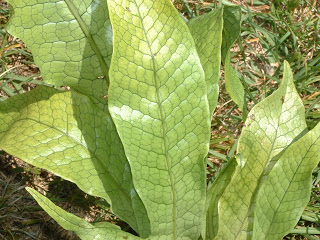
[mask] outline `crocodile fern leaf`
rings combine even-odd
[[[280,239],[294,227],[308,200],[311,186],[311,173],[319,160],[319,125],[307,133],[303,105],[295,89],[291,69],[286,61],[282,84],[277,91],[254,107],[250,112],[239,140],[236,159],[231,159],[226,168],[222,170],[210,189],[206,189],[206,166],[204,160],[208,151],[211,118],[217,102],[220,61],[224,62],[227,84],[240,80],[233,77],[230,65],[230,48],[239,33],[239,8],[225,7],[185,23],[174,8],[169,0],[118,0],[108,1],[92,0],[10,0],[14,10],[8,29],[27,43],[43,75],[43,80],[56,86],[69,86],[69,90],[63,91],[43,86],[24,94],[18,95],[0,103],[0,148],[38,167],[45,168],[62,177],[77,184],[79,188],[91,195],[103,198],[109,202],[114,213],[129,224],[136,232],[138,236],[127,233],[107,222],[89,223],[61,209],[44,196],[31,189],[27,189],[40,205],[65,229],[76,232],[81,239],[140,239],[209,240]],[[240,108],[244,106],[244,93],[228,91]]]
[[[304,107],[293,83],[293,77],[288,63],[285,62],[284,74],[281,86],[273,94],[256,105],[251,111],[241,134],[237,151],[237,160],[238,164],[228,185],[219,199],[218,208],[218,230],[214,240],[233,239],[241,240],[248,239],[282,239],[295,225],[308,201],[311,185],[311,172],[319,161],[320,156],[315,150],[318,144],[319,130],[318,126],[306,135],[307,129],[304,112]]]
[[[47,108],[43,113],[37,104],[28,105],[29,101],[18,98],[10,101],[6,106],[1,106],[4,112],[0,134],[9,136],[7,130],[13,131],[15,125],[21,117],[18,113],[11,119],[9,111],[24,111],[28,113],[23,116],[28,118],[33,111],[42,114],[35,116],[34,121],[40,121],[38,125],[43,124],[39,118],[48,119],[58,117],[58,121],[49,121],[48,131],[56,132],[57,124],[64,125],[62,134],[68,139],[73,137],[74,145],[82,146],[86,149],[88,161],[94,163],[98,161],[100,166],[95,165],[94,169],[78,160],[85,156],[72,153],[69,145],[60,140],[55,143],[55,164],[51,163],[50,167],[43,163],[43,156],[48,155],[47,144],[54,136],[48,135],[43,137],[35,154],[30,159],[14,141],[1,141],[1,147],[31,164],[48,169],[56,174],[74,182],[84,191],[92,195],[105,198],[111,205],[114,213],[129,223],[131,227],[144,236],[150,234],[148,219],[143,205],[133,186],[130,168],[119,137],[108,110],[107,100],[108,74],[112,53],[112,32],[107,3],[95,0],[78,0],[54,1],[50,0],[34,1],[10,0],[9,2],[14,10],[7,28],[10,33],[21,38],[32,51],[35,62],[39,67],[44,81],[59,86],[68,86],[72,89],[74,94],[64,95],[65,103],[61,100],[57,108],[51,101],[51,90],[45,90],[41,93],[32,93],[25,98],[31,101],[42,101],[42,109]],[[32,145],[32,136],[37,134],[38,129],[34,127],[34,133],[30,129],[24,140],[27,147]],[[114,189],[114,181],[108,181],[109,176],[114,179],[120,187],[115,195],[107,189]],[[75,109],[74,101],[79,103],[80,95],[87,104]],[[89,182],[85,180],[81,174],[86,172],[95,179]],[[67,172],[65,169],[72,158],[73,160]],[[15,130],[24,131],[22,126]],[[57,111],[49,111],[52,106]],[[122,203],[121,198],[128,199]],[[68,154],[63,153],[68,149]],[[67,108],[71,109],[68,113]]]
[[[114,31],[114,50],[110,70],[109,109],[125,149],[126,154],[132,170],[134,185],[145,206],[150,220],[151,236],[172,239],[195,239],[199,236],[205,216],[204,205],[206,187],[204,159],[208,150],[210,128],[209,111],[204,73],[192,38],[186,26],[170,1],[152,1],[117,0],[109,1],[110,15]]]
[[[53,203],[48,199],[35,190],[30,188],[26,188],[27,190],[44,210],[49,213],[51,217],[55,219],[62,227],[66,229],[74,232],[83,240],[91,240],[95,239],[112,240],[116,239],[119,240],[137,240],[141,238],[139,238],[123,231],[117,226],[113,224],[107,222],[103,222],[92,224],[88,223],[87,221],[65,211]]]

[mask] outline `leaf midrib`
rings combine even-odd
[[[72,140],[80,145],[90,153],[90,155],[91,155],[98,160],[98,164],[100,165],[102,169],[106,169],[106,172],[109,173],[109,176],[112,182],[114,182],[118,187],[119,190],[123,192],[124,196],[128,199],[129,202],[131,202],[131,200],[128,193],[126,192],[124,192],[123,188],[118,183],[115,179],[110,173],[107,168],[103,165],[103,161],[92,151],[86,146],[82,143],[80,142],[76,139],[68,135],[68,134],[57,128],[48,124],[43,123],[38,120],[31,118],[22,118],[20,119],[15,121],[14,124],[21,121],[29,121],[27,120],[33,121],[39,124],[55,130],[63,135],[68,138],[72,139]]]
[[[161,106],[159,90],[160,88],[158,79],[155,69],[156,71],[156,62],[154,58],[154,54],[152,51],[150,42],[147,36],[147,34],[143,21],[137,2],[134,0],[134,3],[137,9],[141,23],[142,27],[150,53],[152,61],[153,75],[154,84],[156,89],[156,102],[159,107],[160,114],[160,118],[162,130],[162,138],[164,142],[165,160],[165,162],[167,166],[167,170],[170,177],[170,182],[172,195],[173,207],[173,239],[176,240],[177,238],[177,214],[176,203],[177,199],[176,194],[174,177],[171,171],[171,164],[168,153],[168,141],[166,135],[166,130],[165,115],[163,109],[163,107]]]
[[[296,170],[293,175],[294,176],[296,176],[297,173],[300,168],[301,165],[304,159],[308,154],[311,148],[315,145],[318,140],[319,140],[320,136],[316,138],[316,139],[310,146],[304,155],[302,159],[296,169]],[[279,203],[276,210],[273,212],[277,212],[281,205],[282,207],[282,204],[281,204],[285,197],[288,190],[292,184],[293,180],[294,177],[290,179],[290,181],[288,186],[285,191],[285,195],[284,193],[283,195],[280,202]],[[271,228],[272,224],[270,224],[268,228],[267,232],[269,235],[269,232]],[[273,223],[274,217],[275,219],[275,214],[273,214],[272,221],[269,222],[272,223]]]
[[[261,186],[264,181],[263,178],[265,174],[265,170],[269,163],[272,159],[270,157],[273,151],[274,146],[276,141],[280,125],[280,118],[283,111],[283,104],[282,103],[280,113],[277,120],[277,127],[274,135],[275,137],[272,142],[271,149],[269,153],[268,153],[266,165],[262,173],[258,179],[257,180],[257,184],[251,198],[250,202],[245,219],[247,219],[251,216],[254,218],[254,213],[256,200],[259,190]],[[252,229],[250,227],[250,223],[248,219],[248,228],[247,230],[246,228],[247,236],[247,240],[251,240],[252,239],[252,235],[248,234],[248,231],[250,231],[253,229],[253,222],[252,225]],[[238,237],[243,228],[245,221],[243,221],[240,228],[236,235]],[[285,92],[283,95],[283,96],[287,95],[288,82],[286,86]]]
[[[94,51],[97,57],[100,64],[101,69],[106,79],[108,86],[109,84],[109,75],[108,77],[109,68],[106,63],[102,55],[101,56],[101,52],[91,34],[88,28],[88,27],[79,14],[75,6],[71,1],[72,0],[64,0],[68,8],[71,13],[75,18],[77,21],[82,31],[87,38],[93,51]]]

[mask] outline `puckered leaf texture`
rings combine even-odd
[[[108,1],[111,21],[114,31],[114,50],[110,70],[109,109],[123,143],[126,155],[132,170],[134,186],[146,207],[150,221],[152,238],[157,239],[198,239],[205,220],[204,206],[206,190],[205,166],[203,159],[207,155],[210,129],[210,123],[206,84],[203,70],[192,38],[187,27],[172,4],[170,0],[115,0]]]
[[[104,1],[92,0],[11,0],[7,1],[12,5],[14,11],[7,26],[8,31],[13,35],[22,39],[27,45],[33,54],[35,62],[41,71],[44,81],[52,84],[56,86],[68,86],[93,98],[96,103],[105,103],[106,99],[101,98],[107,94],[107,87],[108,67],[110,64],[112,53],[112,29],[109,17],[107,5]]]
[[[188,22],[188,26],[193,37],[195,41],[196,47],[200,58],[201,64],[203,68],[205,73],[205,77],[207,85],[207,91],[210,113],[210,121],[217,104],[219,89],[220,70],[221,60],[221,47],[222,41],[223,19],[223,8],[219,8],[209,13],[192,19]]]
[[[49,170],[62,177],[75,183],[84,191],[92,195],[105,198],[111,205],[113,211],[127,222],[142,235],[148,235],[148,221],[143,204],[139,200],[132,184],[131,172],[120,141],[108,114],[99,108],[86,96],[73,91],[61,92],[52,88],[44,87],[39,87],[25,94],[15,96],[6,101],[0,103],[0,147],[9,153],[35,166]]]
[[[12,34],[22,39],[31,50],[36,63],[39,67],[43,77],[43,81],[59,86],[69,86],[73,91],[71,98],[80,98],[77,92],[83,94],[91,115],[98,113],[98,115],[89,117],[89,113],[82,115],[87,119],[82,119],[81,112],[71,112],[78,125],[77,137],[81,140],[80,145],[96,150],[117,152],[115,159],[113,154],[105,154],[99,163],[108,167],[110,163],[119,175],[117,180],[125,189],[120,189],[117,196],[110,196],[113,192],[108,191],[103,194],[104,198],[110,201],[114,213],[125,220],[138,232],[143,236],[147,236],[149,232],[148,218],[141,200],[134,190],[129,165],[126,159],[122,145],[108,110],[107,101],[108,73],[112,52],[112,30],[106,1],[92,0],[68,0],[64,1],[52,0],[10,0],[13,10],[7,29]],[[58,175],[63,176],[75,182],[83,191],[98,196],[105,190],[98,184],[79,178],[69,177],[70,173],[74,166],[70,164],[68,172],[64,172],[67,164],[58,163],[54,169],[50,167],[51,171]],[[6,148],[8,152],[14,155],[19,155],[22,159],[40,167],[47,168],[39,158],[33,157],[32,161],[24,158],[25,154],[21,153],[18,145],[2,142],[1,148]],[[78,156],[76,162],[77,168],[75,172],[86,172],[88,165],[83,164],[78,160],[83,156]],[[62,107],[53,115],[46,118],[64,118],[68,116]],[[59,153],[60,146],[57,152],[61,162],[72,162],[73,156],[69,156],[65,159],[63,154]],[[48,151],[43,147],[37,149],[36,153],[40,156],[46,155]],[[9,139],[11,134],[18,135],[18,128],[12,128],[9,133],[6,129]],[[100,135],[96,135],[103,127],[101,121],[109,127]],[[46,115],[50,111],[50,103],[44,103],[49,109],[42,114]],[[119,201],[119,197],[127,199],[124,205]],[[33,128],[28,134],[36,134],[37,129]],[[105,179],[103,183],[111,186],[112,182]],[[104,179],[104,175],[100,175],[99,171],[95,173],[99,178]],[[72,104],[73,99],[68,99],[66,104]],[[20,109],[24,106],[18,104],[16,108]],[[90,162],[95,158],[92,153]],[[100,108],[104,113],[100,112],[95,108]],[[42,109],[36,109],[41,115]],[[104,172],[102,165],[99,169]],[[70,117],[63,121],[69,121]],[[100,143],[95,139],[101,139]],[[63,143],[57,141],[57,145]],[[103,120],[93,120],[99,118]],[[83,121],[87,123],[82,125]]]
[[[59,86],[68,86],[72,90],[62,91],[47,87],[42,87],[0,103],[0,148],[35,166],[43,168],[77,184],[81,189],[89,194],[106,199],[111,205],[112,211],[131,226],[141,237],[151,239],[196,240],[202,237],[212,240],[270,240],[281,239],[296,223],[307,202],[311,184],[311,173],[319,160],[320,124],[307,134],[303,104],[295,89],[289,64],[285,62],[283,81],[279,89],[252,109],[248,117],[239,141],[236,159],[232,159],[218,177],[206,196],[206,168],[204,160],[208,151],[211,117],[217,102],[220,61],[224,61],[226,87],[234,101],[243,109],[245,100],[242,86],[230,64],[230,49],[239,34],[241,9],[233,7],[225,7],[190,21],[187,26],[169,0],[8,0],[14,10],[8,28],[11,33],[25,41],[31,50],[43,76],[44,81]],[[28,189],[41,206],[59,223],[65,228],[75,232],[83,239],[140,239],[108,223],[91,224],[55,206],[51,201],[32,189]]]
[[[215,239],[276,239],[281,239],[296,223],[307,202],[310,192],[310,184],[311,172],[319,158],[314,150],[318,143],[314,131],[301,138],[305,133],[306,127],[303,103],[297,93],[293,83],[293,77],[288,63],[285,62],[283,81],[279,89],[252,109],[247,120],[239,141],[237,159],[238,165],[230,183],[224,192],[219,202],[219,226],[218,233]]]

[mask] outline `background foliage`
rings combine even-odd
[[[251,109],[255,104],[269,95],[278,87],[283,69],[282,60],[288,60],[294,73],[295,84],[306,108],[307,124],[311,130],[320,119],[320,92],[319,88],[320,68],[320,1],[314,0],[287,0],[283,1],[243,0],[223,1],[224,4],[236,4],[242,7],[243,19],[241,36],[232,50],[231,61],[244,85],[248,100],[247,107],[242,113],[225,92],[224,81],[220,82],[220,94],[218,104],[212,122],[212,136],[207,173],[208,179],[211,183],[226,160],[234,154],[234,146],[243,125],[247,110]],[[25,186],[30,186],[43,193],[48,192],[47,196],[61,207],[89,221],[97,221],[104,219],[119,225],[124,229],[128,231],[128,226],[113,216],[108,210],[108,205],[102,201],[89,196],[78,190],[74,184],[63,180],[45,171],[26,164],[0,150],[0,239],[78,239],[71,233],[65,231],[49,217],[43,211],[24,189]],[[32,55],[23,42],[11,36],[5,31],[4,27],[10,16],[8,3],[0,0],[0,102],[8,97],[28,91],[39,85],[43,85],[39,71],[33,63]],[[319,191],[320,173],[320,166],[314,170],[313,190],[309,204],[302,216],[296,229],[284,239],[319,239],[316,234],[320,234],[320,195]],[[173,3],[182,15],[188,19],[203,14],[218,6],[219,1],[185,0],[173,0]]]

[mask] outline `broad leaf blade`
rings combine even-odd
[[[148,0],[140,1],[136,0],[116,0],[109,2],[110,16],[114,31],[114,52],[110,72],[109,109],[122,141],[132,170],[134,186],[146,207],[151,226],[151,236],[156,239],[198,239],[205,220],[204,204],[206,188],[204,158],[207,153],[210,130],[209,111],[204,74],[191,36],[187,27],[169,0],[152,1]]]
[[[118,240],[122,239],[131,240],[135,240],[142,239],[130,234],[123,231],[117,226],[113,224],[105,222],[98,224],[91,224],[80,218],[72,214],[67,212],[54,204],[47,198],[39,193],[35,190],[30,188],[25,188],[34,198],[43,209],[64,228],[67,230],[75,232],[82,240],[95,240],[99,239],[108,240],[112,240],[116,239]]]
[[[40,68],[44,80],[57,86],[64,85],[89,97],[95,104],[108,113],[107,102],[107,88],[108,68],[110,64],[112,52],[112,30],[106,1],[92,0],[68,0],[64,1],[52,0],[10,0],[14,12],[7,27],[10,33],[21,38],[28,46],[32,52],[36,63]],[[122,156],[120,160],[113,158],[113,154],[104,156],[112,163],[113,168],[119,171],[123,170],[123,176],[130,175],[130,171],[127,160],[123,159],[124,153],[123,147],[112,121],[110,114],[105,114],[103,121],[108,122],[109,138],[104,143],[100,143],[99,147],[95,146],[95,139],[88,134],[84,134],[83,139],[84,145],[90,145],[92,149],[103,148],[106,143],[114,142],[113,151]],[[127,189],[132,202],[135,216],[131,216],[132,212],[131,206],[126,214],[117,212],[117,208],[113,209],[118,216],[130,215],[129,224],[143,236],[148,236],[148,218],[140,198],[134,190]],[[96,124],[101,124],[98,120],[95,124],[89,123],[93,127],[89,130],[95,132]],[[9,153],[22,156],[18,148]],[[130,176],[123,180],[133,187]],[[34,159],[34,163],[41,167],[41,163]],[[82,187],[83,191],[91,192]],[[61,175],[59,169],[56,174]],[[123,208],[126,208],[124,203]]]
[[[223,18],[223,9],[221,8],[213,11],[208,14],[203,15],[192,19],[188,22],[188,26],[193,37],[195,41],[196,47],[200,58],[201,64],[204,70],[207,86],[209,107],[210,111],[210,118],[211,118],[215,108],[216,108],[219,90],[220,67],[221,61],[221,48],[222,40]]]
[[[293,77],[288,63],[286,61],[282,85],[270,96],[255,106],[251,111],[247,120],[239,141],[237,160],[239,164],[233,177],[229,185],[222,196],[219,203],[219,228],[217,237],[214,239],[238,239],[236,240],[246,239],[251,234],[253,226],[253,216],[256,197],[263,180],[268,174],[276,162],[275,159],[288,145],[306,129],[304,110],[303,104],[297,93],[293,83]]]
[[[106,100],[102,97],[107,95],[107,87],[108,67],[110,63],[112,52],[112,31],[106,2],[97,0],[67,0],[63,1],[57,0],[9,0],[8,2],[12,5],[14,12],[10,19],[7,29],[11,34],[20,38],[25,42],[32,52],[35,62],[41,71],[44,81],[52,84],[56,86],[69,86],[78,91],[91,97],[97,103],[103,103],[102,108],[106,108],[105,104]]]
[[[222,59],[224,66],[225,74],[224,72],[226,90],[229,94],[233,101],[237,104],[239,108],[243,111],[245,103],[244,99],[245,95],[245,92],[241,82],[237,75],[235,71],[232,67],[230,63],[231,62],[230,51],[231,48],[239,36],[241,27],[240,28],[241,16],[241,8],[237,6],[238,7],[228,6],[224,6],[223,16],[223,20],[224,26],[223,24],[222,47]]]
[[[84,191],[92,195],[105,198],[111,205],[115,214],[125,220],[138,232],[143,236],[149,235],[148,220],[144,206],[133,188],[130,168],[126,158],[119,138],[112,122],[107,114],[90,101],[88,97],[72,91],[66,92],[60,92],[54,89],[46,87],[40,87],[25,94],[15,96],[6,101],[0,103],[0,147],[11,154],[18,157],[35,166],[44,168],[62,177],[75,183]]]
[[[270,240],[281,239],[293,229],[297,223],[302,213],[309,201],[312,184],[312,171],[317,165],[320,159],[320,123],[316,127],[289,147],[277,162],[260,189],[257,199],[257,204],[255,210],[254,230],[252,239],[259,240]]]

